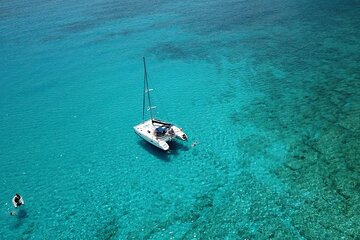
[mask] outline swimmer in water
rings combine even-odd
[[[192,147],[196,147],[194,146],[198,145],[199,142],[198,141],[194,141],[191,145]]]

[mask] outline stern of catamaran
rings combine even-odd
[[[184,141],[187,141],[188,139],[187,135],[183,132],[181,128],[178,127],[173,125],[171,128],[174,132],[177,139],[178,138]]]

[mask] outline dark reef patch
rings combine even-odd
[[[358,223],[360,219],[360,215],[356,210],[359,206],[360,193],[358,189],[360,176],[360,166],[359,162],[360,150],[360,110],[360,94],[353,89],[360,89],[357,81],[348,81],[349,73],[353,71],[352,66],[343,68],[343,75],[339,76],[334,62],[320,66],[321,70],[314,68],[310,73],[310,79],[302,80],[301,76],[294,74],[291,81],[277,84],[265,85],[255,82],[253,86],[265,93],[264,99],[257,99],[242,111],[232,113],[229,118],[232,123],[241,126],[248,122],[270,133],[276,138],[288,143],[287,155],[283,164],[272,172],[280,179],[291,187],[290,194],[297,199],[306,199],[302,205],[294,206],[297,211],[293,212],[290,218],[294,227],[303,238],[327,238],[332,237],[353,239],[358,233]],[[239,142],[243,150],[249,152],[253,150],[261,155],[265,155],[266,143],[253,136]],[[283,88],[289,85],[289,91],[283,94],[275,94]],[[360,75],[351,75],[360,80]],[[263,75],[259,70],[257,74]],[[275,79],[269,75],[269,79]]]
[[[209,57],[206,49],[203,45],[203,43],[199,42],[184,41],[182,42],[166,42],[160,43],[149,49],[147,51],[162,60],[168,59],[175,60],[181,60],[185,61],[194,60],[205,60]]]
[[[89,3],[89,5],[79,5],[74,7],[82,17],[82,20],[79,20],[60,25],[54,27],[54,31],[41,39],[44,42],[62,39],[68,37],[69,35],[82,33],[101,26],[109,22],[134,18],[134,17],[143,16],[154,14],[167,2],[163,0],[153,0],[145,2],[137,0],[133,1],[125,1],[108,1],[99,3]],[[120,34],[118,30],[113,33],[106,34],[111,40],[116,35]],[[137,30],[129,29],[120,32],[124,34],[133,32],[137,32]],[[108,38],[105,36],[95,41],[101,41]]]
[[[60,32],[66,33],[67,34],[83,32],[92,28],[96,27],[99,24],[95,21],[91,20],[86,20],[82,21],[73,22],[66,24],[61,27]]]
[[[120,230],[119,220],[118,217],[114,216],[112,216],[105,224],[98,229],[96,234],[96,238],[100,240],[106,240],[117,239],[119,230]]]

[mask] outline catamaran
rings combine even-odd
[[[149,89],[147,72],[145,59],[143,56],[144,74],[144,84],[143,101],[142,118],[142,122],[134,127],[135,133],[148,142],[157,147],[165,151],[169,150],[169,146],[168,142],[175,138],[185,141],[188,139],[187,135],[183,132],[182,128],[180,128],[171,123],[160,120],[153,117],[152,107],[151,103],[150,92],[153,89]],[[145,121],[145,108],[150,112],[150,119]]]

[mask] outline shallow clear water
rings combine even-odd
[[[0,4],[0,203],[0,239],[188,239],[341,239],[354,239],[359,236],[360,222],[359,206],[360,198],[360,65],[360,1],[293,1],[289,0],[265,1],[99,1],[5,1]],[[190,139],[187,143],[173,141],[170,153],[165,153],[149,145],[134,134],[132,127],[141,121],[143,75],[142,56],[146,56],[157,117],[175,122],[186,131]],[[26,203],[13,217],[8,214],[12,210],[11,199],[15,192],[22,194]],[[196,147],[190,147],[193,141],[200,142]]]

